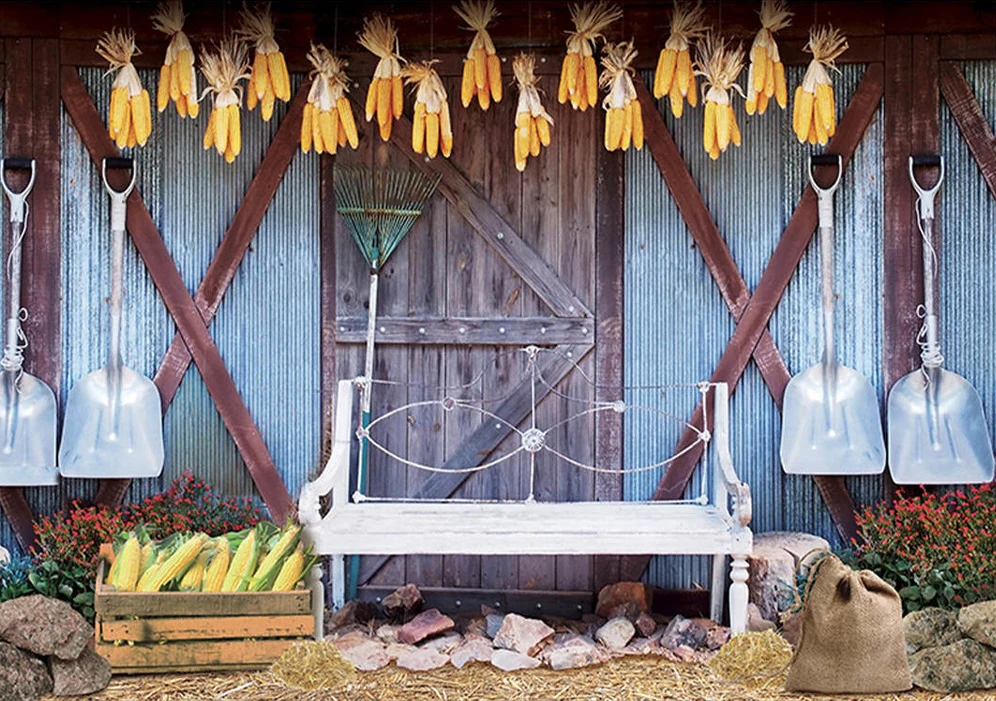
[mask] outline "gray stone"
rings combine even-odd
[[[358,631],[354,631],[332,641],[333,645],[339,650],[343,657],[354,665],[358,669],[362,671],[374,671],[387,665],[391,660],[383,644]]]
[[[753,603],[749,603],[747,609],[747,630],[750,632],[764,632],[768,630],[775,630],[777,627],[775,623],[763,617],[757,605]]]
[[[779,614],[791,608],[794,602],[794,574],[797,561],[813,549],[830,547],[825,539],[805,533],[783,532],[755,533],[752,553],[748,556],[749,576],[748,582],[749,602],[756,604],[763,619],[776,623],[780,622]]]
[[[468,618],[458,623],[458,629],[465,635],[474,635],[487,636],[487,628],[486,619],[484,616]]]
[[[636,633],[634,625],[627,618],[619,616],[610,620],[595,633],[595,639],[608,648],[612,650],[623,650]]]
[[[683,645],[693,649],[699,648],[706,644],[709,629],[698,619],[687,619],[680,615],[676,615],[668,624],[660,641],[661,646],[673,651]]]
[[[957,623],[958,629],[966,636],[970,637],[979,642],[990,647],[996,647],[996,601],[986,601],[964,607],[958,612]]]
[[[912,654],[922,649],[945,646],[955,642],[963,637],[958,625],[959,619],[957,612],[932,607],[909,613],[904,617],[903,622],[907,654]]]
[[[450,662],[454,667],[461,669],[466,665],[473,662],[489,662],[495,650],[490,639],[477,635],[468,635],[460,645],[450,653]]]
[[[111,679],[111,665],[91,648],[87,646],[77,660],[62,660],[54,656],[49,658],[49,668],[54,684],[52,692],[53,696],[82,696],[96,693],[106,688]]]
[[[427,640],[419,645],[420,648],[427,649],[432,649],[442,653],[447,654],[461,644],[463,640],[463,636],[459,633],[452,631],[444,634]]]
[[[424,604],[424,599],[418,588],[413,584],[407,584],[383,598],[381,604],[382,610],[387,618],[399,622],[406,622],[422,611]]]
[[[609,656],[605,651],[591,641],[583,637],[575,635],[567,640],[556,642],[543,651],[542,658],[551,669],[558,670],[575,668],[598,664],[607,660]]]
[[[534,657],[511,650],[505,649],[495,649],[491,657],[491,665],[508,672],[535,668],[541,665],[540,660]]]
[[[537,654],[544,643],[554,635],[555,630],[541,620],[528,618],[513,613],[506,615],[501,627],[494,639],[495,647],[514,651],[531,656]]]
[[[645,612],[638,616],[634,623],[638,631],[645,637],[651,636],[657,628],[657,622],[652,616]]]
[[[447,664],[450,660],[449,656],[435,649],[422,647],[403,646],[407,648],[396,655],[395,662],[399,668],[415,671],[425,671],[439,668]]]
[[[923,649],[909,657],[912,682],[917,686],[936,692],[948,693],[981,689],[990,689],[996,687],[996,651],[969,638],[964,638],[948,645]]]
[[[486,615],[485,623],[486,625],[485,631],[487,636],[493,639],[497,636],[504,622],[505,616],[504,614],[499,614],[491,613]]]
[[[94,633],[93,627],[66,602],[39,595],[32,595],[11,600],[0,604],[0,639],[40,656],[54,656],[67,660],[77,659]]]
[[[643,582],[620,582],[602,588],[599,592],[596,607],[596,614],[607,619],[618,617],[625,617],[633,621],[642,613],[650,612],[652,600],[652,591]]]
[[[401,628],[401,626],[389,624],[383,624],[376,629],[376,637],[380,640],[388,644],[398,642],[398,633]]]
[[[718,650],[730,640],[731,632],[727,626],[715,625],[708,630],[705,643],[705,647],[709,650]]]
[[[711,656],[706,652],[698,651],[686,645],[680,645],[671,652],[678,661],[685,662],[689,662],[701,664],[707,663]]]
[[[359,600],[351,600],[344,605],[340,610],[328,615],[326,622],[326,630],[328,631],[354,624],[366,624],[374,618],[376,613],[376,607],[372,604]]]
[[[32,701],[51,692],[53,683],[44,663],[39,659],[9,644],[0,642],[0,701]]]
[[[440,613],[438,609],[430,609],[419,614],[406,624],[398,631],[397,638],[399,642],[409,644],[417,643],[431,636],[453,629],[455,624],[451,618]]]

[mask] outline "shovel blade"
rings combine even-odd
[[[115,393],[108,368],[104,368],[89,374],[73,387],[68,398],[61,445],[59,452],[59,469],[62,476],[74,478],[142,478],[155,477],[161,474],[164,462],[161,404],[158,389],[149,379],[127,368],[121,368],[121,381],[118,389],[119,403],[116,408],[112,406]]]
[[[994,476],[994,460],[991,437],[980,398],[974,387],[964,378],[950,371],[938,368],[928,370],[929,381],[920,370],[900,378],[891,391],[888,401],[889,466],[893,481],[898,484],[967,484],[991,482]]]
[[[0,486],[48,486],[58,484],[58,474],[56,466],[57,406],[54,394],[48,386],[36,377],[26,373],[4,372],[0,384]]]
[[[836,364],[830,374],[822,362],[793,377],[786,388],[783,401],[783,416],[780,455],[784,471],[789,474],[834,475],[878,474],[884,471],[886,459],[879,404],[875,391],[866,377],[853,369]]]

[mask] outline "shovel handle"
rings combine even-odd
[[[842,179],[843,167],[842,157],[838,154],[819,154],[810,156],[810,164],[808,175],[811,187],[817,195],[818,201],[819,225],[821,229],[832,228],[833,222],[832,196],[838,188]],[[815,167],[821,165],[832,165],[837,167],[836,177],[832,185],[827,188],[820,187],[814,176]]]
[[[33,188],[36,174],[35,160],[27,158],[5,158],[0,161],[0,184],[8,199],[10,210],[10,223],[23,223],[25,219],[26,200]],[[8,170],[30,170],[30,176],[27,185],[20,191],[14,191],[10,186],[7,180],[6,174]]]
[[[918,211],[920,218],[924,220],[931,220],[935,219],[934,210],[934,203],[936,194],[944,179],[945,169],[943,157],[937,154],[910,155],[908,162],[908,170],[911,183],[919,198]],[[919,167],[939,167],[939,175],[936,183],[928,188],[922,186],[916,177],[915,169]]]

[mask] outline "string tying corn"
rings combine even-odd
[[[734,90],[743,96],[743,92],[739,85],[735,82],[742,70],[744,62],[744,52],[742,47],[730,48],[722,38],[709,34],[697,47],[697,62],[700,70],[696,73],[704,78],[705,103],[703,147],[713,160],[718,159],[720,153],[725,152],[730,143],[740,147],[741,135],[729,93]]]
[[[570,7],[571,18],[575,27],[574,31],[568,33],[567,52],[563,62],[558,92],[558,102],[563,105],[569,98],[573,108],[583,111],[597,104],[598,92],[598,71],[594,56],[595,42],[600,38],[604,39],[603,32],[610,24],[622,18],[622,11],[617,7],[608,5],[604,0],[595,3],[589,2],[582,6],[574,5]]]
[[[495,8],[493,0],[463,0],[454,10],[467,24],[470,29],[476,32],[469,48],[463,70],[461,93],[461,102],[465,108],[469,106],[475,95],[482,110],[488,110],[491,101],[500,102],[502,95],[501,62],[487,28],[493,19],[499,14]]]
[[[747,85],[747,93],[745,107],[748,114],[764,114],[771,98],[775,98],[779,106],[784,109],[787,104],[787,92],[784,66],[781,60],[774,33],[786,28],[791,24],[792,13],[784,0],[762,0],[761,8],[759,12],[762,28],[758,31],[751,48]]]
[[[424,152],[429,158],[434,158],[440,150],[444,157],[449,157],[452,149],[453,136],[446,91],[436,70],[432,67],[437,61],[433,60],[425,62],[409,64],[402,72],[408,84],[415,86],[415,103],[412,136],[412,147],[415,152],[420,154]]]
[[[232,163],[241,150],[241,136],[240,113],[242,87],[238,83],[248,78],[249,63],[245,44],[234,37],[230,37],[219,44],[214,52],[203,50],[201,56],[201,70],[209,85],[204,92],[213,94],[213,107],[203,139],[203,148],[208,149],[214,146],[217,152],[225,157],[226,162]]]
[[[693,40],[703,37],[707,29],[704,19],[705,11],[701,3],[694,5],[676,1],[671,14],[669,37],[660,53],[654,79],[654,96],[658,99],[669,96],[672,113],[677,119],[682,116],[686,97],[691,108],[698,104],[698,94],[691,56],[691,44]]]
[[[312,45],[307,57],[314,68],[312,72],[313,80],[304,109],[301,132],[301,149],[305,154],[313,147],[317,153],[336,153],[338,147],[347,144],[355,150],[358,146],[358,135],[351,104],[345,94],[348,90],[348,79],[345,72],[346,61],[334,55],[323,45]]]
[[[642,115],[632,78],[633,70],[630,65],[637,54],[631,41],[617,44],[608,44],[604,47],[602,62],[604,69],[599,84],[608,89],[608,93],[601,104],[606,113],[604,143],[607,151],[628,150],[631,143],[637,150],[642,149],[644,140]]]
[[[365,48],[379,58],[366,98],[365,115],[368,122],[376,115],[381,138],[385,141],[389,140],[393,121],[402,115],[404,99],[400,65],[403,61],[398,52],[397,31],[390,19],[376,13],[372,17],[364,19],[363,29],[359,37],[359,43]]]
[[[110,64],[109,74],[118,71],[112,85],[109,111],[108,128],[109,134],[119,148],[141,146],[145,145],[151,133],[151,106],[149,94],[142,86],[139,76],[131,61],[133,56],[140,54],[135,42],[135,33],[130,30],[114,29],[104,34],[99,41],[95,51]]]
[[[541,103],[538,87],[538,80],[535,74],[535,56],[522,53],[513,60],[513,73],[519,88],[519,98],[516,112],[514,136],[514,155],[516,167],[520,172],[524,170],[529,156],[536,157],[540,154],[541,148],[549,145],[551,140],[551,127],[554,121]]]
[[[246,95],[246,103],[249,110],[254,110],[257,104],[261,104],[261,116],[265,122],[271,119],[276,98],[287,103],[291,97],[289,76],[285,58],[275,39],[275,28],[269,3],[263,3],[252,9],[245,5],[242,14],[242,25],[237,33],[256,47]]]
[[[157,95],[157,110],[162,113],[172,100],[178,113],[182,117],[196,118],[199,114],[194,53],[189,40],[183,29],[185,18],[181,0],[169,0],[169,2],[161,3],[152,18],[154,28],[170,37],[163,66],[161,67]]]
[[[812,145],[826,145],[830,137],[834,136],[836,129],[836,109],[833,89],[827,68],[835,69],[834,61],[848,49],[847,39],[837,30],[830,25],[811,29],[809,40],[805,50],[810,52],[813,56],[805,74],[801,85],[796,88],[793,109],[793,129],[801,144],[807,141]]]

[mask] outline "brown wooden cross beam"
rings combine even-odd
[[[283,521],[292,509],[293,503],[256,426],[208,330],[207,325],[255,229],[248,226],[249,221],[263,212],[250,216],[237,228],[238,242],[233,238],[229,247],[223,242],[212,263],[216,277],[202,282],[198,291],[200,303],[192,298],[139,193],[136,189],[128,199],[127,228],[167,308],[174,320],[187,352],[185,363],[183,353],[175,349],[177,338],[171,346],[173,362],[161,369],[157,376],[161,386],[171,390],[168,399],[164,395],[164,405],[169,402],[191,358],[198,367],[206,386],[248,469],[262,498],[275,520]],[[75,68],[68,66],[62,68],[62,101],[94,163],[99,167],[104,158],[118,155],[98,113]],[[303,93],[299,92],[282,126],[293,131],[288,125],[298,124],[304,101]]]

